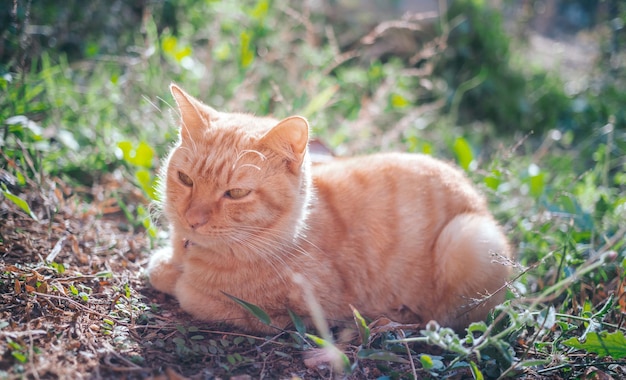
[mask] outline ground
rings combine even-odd
[[[0,377],[51,378],[143,378],[153,376],[157,378],[180,378],[178,374],[195,378],[223,378],[241,374],[240,378],[276,378],[280,377],[329,378],[333,372],[325,362],[318,366],[314,357],[304,361],[303,352],[316,353],[306,348],[301,339],[280,333],[270,338],[239,334],[219,326],[194,321],[178,308],[175,300],[150,288],[143,271],[149,254],[151,243],[145,231],[130,226],[112,193],[123,194],[129,199],[141,200],[141,196],[134,187],[110,178],[92,189],[70,189],[59,180],[42,184],[41,191],[30,192],[27,196],[34,218],[6,199],[1,204],[0,234],[3,240],[0,246],[0,328],[2,361],[0,365]],[[375,366],[362,366],[354,376],[377,377],[380,373]]]

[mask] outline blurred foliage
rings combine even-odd
[[[494,131],[516,138],[534,132],[535,145],[547,136],[560,136],[557,144],[566,150],[576,142],[591,139],[580,163],[583,167],[597,161],[593,157],[597,143],[605,144],[608,155],[617,156],[624,151],[624,70],[623,57],[625,5],[613,1],[617,18],[598,21],[607,27],[597,71],[590,86],[575,94],[565,94],[565,81],[551,73],[523,65],[513,48],[517,46],[504,29],[501,12],[478,0],[452,1],[438,32],[445,40],[444,49],[417,63],[420,69],[433,62],[433,71],[416,74],[403,57],[383,56],[351,61],[350,54],[366,54],[359,50],[340,52],[325,28],[325,21],[335,19],[319,10],[313,12],[300,3],[285,7],[270,0],[250,0],[240,4],[203,0],[65,2],[14,0],[0,4],[0,75],[0,120],[5,130],[2,142],[6,157],[19,163],[25,150],[33,159],[32,165],[22,164],[25,177],[48,172],[90,185],[102,174],[122,167],[142,173],[132,179],[152,198],[149,188],[155,179],[144,174],[153,167],[136,165],[122,146],[151,146],[154,167],[176,133],[168,115],[172,102],[158,98],[170,81],[180,82],[189,91],[215,107],[281,116],[303,112],[311,121],[315,133],[338,151],[371,151],[373,141],[408,150],[457,157],[466,169],[474,168]],[[620,165],[611,169],[608,176],[619,175]],[[421,106],[432,106],[433,110],[418,112]],[[437,108],[440,99],[446,107]]]
[[[97,0],[86,2],[79,0],[69,0],[61,2],[53,0],[7,0],[0,4],[0,58],[0,73],[20,69],[27,69],[35,58],[48,51],[55,59],[65,55],[70,61],[83,58],[89,58],[109,54],[127,54],[134,53],[126,49],[134,46],[136,35],[139,31],[137,26],[141,25],[143,13],[147,4],[145,0],[124,1],[120,0],[109,1]]]
[[[565,94],[561,80],[542,71],[526,73],[514,64],[511,49],[511,38],[504,30],[502,11],[489,7],[484,1],[468,0],[452,1],[446,16],[446,27],[450,28],[446,48],[437,64],[434,75],[439,75],[447,81],[449,104],[458,96],[462,97],[458,111],[459,122],[466,123],[476,120],[488,121],[493,124],[498,131],[508,133],[536,131],[540,133],[559,126],[560,121],[571,117],[570,100]]]

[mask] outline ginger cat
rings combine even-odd
[[[183,309],[202,321],[223,321],[249,332],[275,332],[224,294],[232,295],[260,307],[270,315],[273,327],[286,328],[291,322],[288,309],[303,317],[310,314],[302,287],[294,277],[297,272],[304,278],[332,325],[352,320],[351,304],[369,319],[385,316],[397,322],[414,324],[437,320],[441,325],[461,329],[473,321],[483,320],[491,308],[502,301],[509,269],[503,262],[511,255],[507,240],[487,209],[486,202],[459,169],[425,155],[392,153],[333,160],[325,164],[311,165],[307,149],[309,126],[304,118],[296,116],[281,120],[236,113],[219,112],[203,104],[173,84],[171,90],[181,115],[180,138],[165,161],[161,175],[162,209],[170,224],[171,245],[153,253],[148,266],[149,279],[154,288],[175,296]]]

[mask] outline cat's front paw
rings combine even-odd
[[[147,272],[151,285],[156,289],[162,292],[174,295],[177,280],[178,280],[182,272],[180,266],[173,262],[172,257],[172,247],[164,247],[152,253],[147,268]]]

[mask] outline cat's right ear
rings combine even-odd
[[[296,163],[298,167],[302,162],[305,154],[308,141],[309,125],[305,118],[298,116],[292,116],[281,121],[262,137],[262,142],[270,148],[287,156],[292,162]]]
[[[170,84],[170,91],[176,102],[181,118],[181,135],[182,139],[199,140],[209,126],[210,122],[208,110],[214,111],[207,106],[187,93],[175,84]]]

